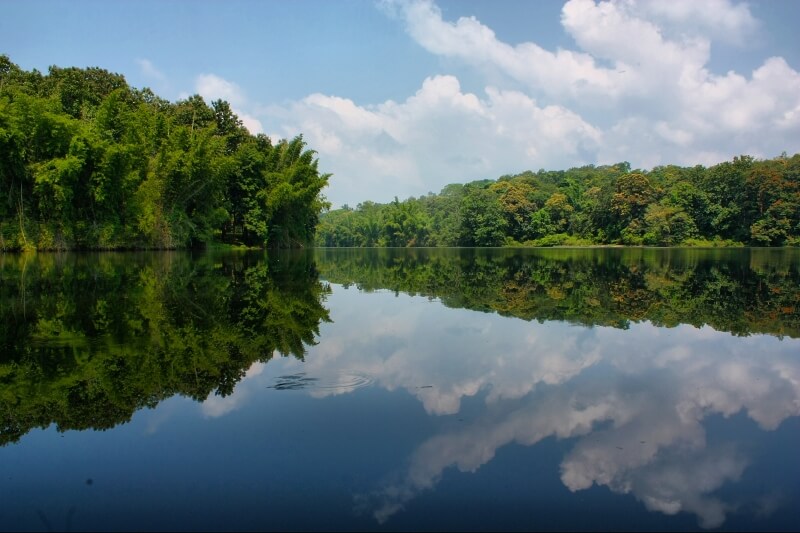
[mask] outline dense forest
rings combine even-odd
[[[746,155],[711,167],[660,166],[648,171],[632,169],[627,162],[606,166],[587,166],[561,171],[529,171],[500,178],[446,186],[440,193],[383,204],[364,202],[353,208],[347,206],[323,214],[318,228],[317,245],[330,247],[501,246],[539,246],[607,244],[669,246],[675,245],[720,246],[740,245],[779,246],[800,244],[800,153],[788,158],[785,154],[772,160],[758,160]]]
[[[302,137],[274,142],[265,135],[250,135],[226,101],[205,102],[198,94],[172,104],[146,89],[130,88],[123,76],[98,68],[49,68],[48,74],[22,70],[6,56],[0,56],[0,250],[122,249],[195,247],[214,242],[278,248],[310,246],[538,246],[608,244],[643,245],[736,245],[779,246],[800,244],[800,154],[759,161],[747,155],[710,167],[659,166],[648,171],[630,168],[628,163],[533,172],[446,186],[440,193],[383,204],[370,202],[325,212],[328,205],[321,193],[330,176],[319,172],[315,151],[308,149]]]
[[[0,250],[179,248],[200,246],[213,241],[268,247],[301,247],[312,243],[320,211],[327,205],[320,193],[330,176],[320,173],[314,151],[307,149],[302,136],[274,143],[266,135],[250,135],[226,101],[218,100],[208,105],[198,94],[171,104],[148,89],[131,88],[123,76],[98,68],[49,68],[48,74],[23,70],[0,54]]]

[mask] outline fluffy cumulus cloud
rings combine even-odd
[[[654,164],[672,162],[688,164],[714,162],[707,159],[728,158],[740,152],[765,157],[776,155],[783,150],[796,151],[800,145],[800,124],[795,120],[800,98],[800,74],[779,57],[770,57],[751,73],[728,72],[723,75],[712,74],[707,67],[711,48],[710,35],[700,32],[671,39],[657,21],[644,18],[649,14],[675,18],[696,16],[699,28],[714,15],[737,31],[738,36],[754,25],[744,5],[733,6],[726,2],[713,2],[698,8],[687,8],[679,3],[673,8],[657,8],[654,3],[639,4],[630,2],[594,2],[590,0],[572,0],[563,7],[562,23],[580,47],[595,56],[614,62],[618,68],[617,100],[609,113],[610,121],[606,143],[598,152],[598,160],[608,162],[624,156],[623,150],[633,158],[639,157]]]
[[[659,2],[571,0],[564,4],[560,21],[564,31],[574,40],[576,48],[549,50],[532,40],[514,45],[502,41],[492,29],[473,16],[446,21],[436,3],[426,0],[384,3],[406,29],[410,37],[429,52],[491,80],[478,95],[463,90],[456,76],[445,72],[422,81],[419,90],[404,101],[362,105],[343,96],[315,94],[283,105],[263,107],[256,113],[282,137],[304,132],[310,145],[319,151],[325,170],[335,173],[328,194],[335,204],[437,192],[443,185],[540,168],[564,168],[589,163],[606,164],[628,159],[634,166],[650,167],[660,164],[712,164],[744,152],[762,158],[800,150],[800,74],[781,57],[768,57],[753,72],[712,73],[709,64],[713,42],[741,45],[762,30],[746,4],[726,0]]]
[[[409,35],[431,53],[462,60],[474,66],[498,69],[506,75],[531,87],[537,87],[549,95],[580,96],[591,94],[603,95],[618,91],[615,69],[598,66],[594,57],[586,53],[566,50],[548,51],[533,42],[527,42],[514,46],[500,41],[492,30],[473,17],[463,17],[453,23],[443,20],[440,9],[431,2],[420,1],[401,4]]]
[[[195,81],[195,91],[209,104],[213,101],[220,99],[228,102],[234,112],[239,118],[250,133],[254,134],[265,133],[260,121],[252,115],[241,110],[247,108],[250,104],[241,88],[236,84],[214,74],[200,74]]]
[[[335,206],[367,200],[385,201],[439,191],[444,185],[543,168],[560,169],[587,164],[610,164],[627,159],[635,167],[650,168],[659,164],[711,165],[743,153],[763,158],[800,150],[800,74],[780,56],[767,57],[751,71],[715,72],[709,65],[715,46],[746,47],[766,32],[745,3],[726,0],[652,2],[635,0],[569,0],[563,5],[560,20],[552,20],[575,42],[572,48],[549,49],[532,39],[513,45],[502,40],[494,30],[473,16],[448,20],[432,0],[388,0],[380,4],[406,30],[409,38],[429,53],[445,59],[449,69],[419,81],[419,89],[402,99],[366,104],[350,100],[347,94],[314,94],[277,104],[251,101],[237,84],[211,73],[200,74],[193,89],[208,100],[227,99],[250,131],[281,139],[303,133],[310,147],[319,152],[322,171],[334,173],[325,193]],[[147,59],[137,61],[144,76],[164,84],[164,75]],[[473,81],[484,80],[479,89],[465,90],[458,76],[466,72]]]
[[[673,0],[669,2],[645,1],[631,5],[634,10],[638,10],[645,16],[656,18],[669,31],[685,32],[687,27],[693,30],[704,32],[718,39],[742,46],[747,38],[751,38],[759,28],[759,22],[752,16],[746,3],[734,4],[728,0],[706,0],[699,2],[692,0]]]
[[[205,99],[211,101],[219,99],[226,100],[234,107],[238,107],[245,103],[245,98],[242,90],[238,85],[213,74],[202,74],[197,77],[195,84],[195,88],[200,95]]]
[[[415,350],[397,350],[392,357],[404,360],[376,369],[379,383],[403,386],[418,397],[432,414],[458,413],[459,399],[485,391],[487,408],[472,421],[431,437],[416,448],[402,482],[387,485],[359,498],[359,504],[369,506],[378,522],[386,522],[422,491],[433,489],[448,468],[472,473],[493,459],[500,448],[512,443],[529,446],[551,437],[577,442],[561,463],[561,481],[571,491],[581,491],[598,484],[618,493],[632,495],[648,509],[671,515],[681,512],[695,513],[702,528],[719,527],[734,506],[714,494],[726,484],[739,480],[750,462],[748,454],[733,442],[708,443],[704,421],[712,415],[730,416],[743,411],[764,430],[773,430],[789,417],[800,415],[800,367],[792,354],[797,345],[762,336],[745,342],[711,330],[683,326],[668,332],[643,323],[626,332],[601,327],[578,335],[555,331],[552,323],[528,335],[529,344],[515,352],[503,346],[482,347],[487,352],[474,358],[457,349],[462,375],[447,376],[438,369],[450,368],[423,351],[417,359]],[[581,379],[587,369],[600,365],[606,368],[603,380]],[[412,382],[433,384],[422,393],[413,390]],[[463,332],[444,333],[448,340],[467,337]],[[751,356],[762,351],[775,356],[760,360]],[[472,325],[468,318],[462,328]]]
[[[462,413],[466,401],[472,399],[466,419],[455,425],[445,423],[415,448],[397,481],[379,486],[356,498],[359,509],[367,509],[380,522],[386,522],[422,492],[434,488],[449,468],[473,473],[488,463],[508,444],[532,446],[548,438],[573,440],[559,465],[562,484],[573,493],[597,485],[635,498],[650,510],[671,515],[681,512],[693,513],[702,527],[719,527],[735,506],[718,495],[719,490],[740,479],[753,460],[747,448],[718,436],[707,438],[707,419],[743,413],[763,431],[774,431],[788,418],[800,416],[800,362],[796,356],[799,341],[756,335],[744,339],[706,327],[659,328],[648,323],[632,324],[628,331],[605,327],[584,328],[557,322],[542,324],[461,309],[441,310],[440,305],[426,305],[417,297],[384,292],[365,295],[336,286],[329,298],[334,323],[322,325],[323,342],[311,348],[304,362],[289,358],[272,360],[267,373],[260,362],[250,369],[231,397],[210,397],[201,408],[206,417],[222,416],[242,406],[259,390],[276,386],[275,375],[289,376],[316,398],[350,393],[367,384],[390,391],[404,391],[415,398],[429,415],[444,418]]]
[[[563,166],[575,161],[590,163],[602,137],[601,132],[567,108],[554,104],[544,106],[522,92],[487,87],[483,95],[464,92],[455,76],[443,75],[425,79],[419,91],[402,102],[389,101],[373,106],[359,106],[351,100],[339,97],[314,94],[286,107],[271,107],[265,110],[273,122],[282,124],[281,137],[290,137],[302,132],[323,159],[325,169],[333,171],[335,186],[331,188],[330,199],[338,203],[361,199],[389,200],[393,194],[402,197],[439,191],[446,184],[519,170],[518,160],[538,161],[547,166]]]

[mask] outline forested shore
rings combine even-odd
[[[590,165],[563,171],[531,171],[463,184],[449,184],[440,193],[383,204],[368,202],[331,211],[323,215],[317,233],[317,245],[332,247],[499,246],[607,245],[698,246],[783,246],[800,244],[800,153],[790,157],[784,154],[773,159],[759,160],[746,155],[709,167],[660,166],[649,170],[634,169],[626,162],[603,166]]]
[[[218,100],[207,104],[198,94],[173,103],[155,95],[151,90],[130,87],[123,76],[98,68],[50,67],[47,74],[21,69],[6,56],[0,54],[0,251],[87,249],[164,249],[198,247],[214,242],[283,248],[313,245],[314,230],[326,202],[320,192],[330,176],[319,172],[316,156],[301,137],[274,142],[263,134],[251,135],[226,101]]]
[[[148,90],[130,87],[123,76],[98,68],[50,67],[47,74],[21,69],[6,56],[0,56],[0,251],[88,249],[165,249],[199,247],[214,243],[285,248],[311,246],[358,247],[611,245],[782,246],[800,244],[800,153],[761,161],[746,155],[709,167],[658,166],[650,170],[632,169],[628,162],[555,171],[540,170],[447,186],[439,193],[382,204],[369,201],[329,211],[322,191],[331,175],[320,173],[315,151],[308,149],[302,137],[274,142],[268,136],[250,134],[225,100],[207,103],[198,95],[172,103]]]

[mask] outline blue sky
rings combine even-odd
[[[319,152],[321,170],[333,173],[326,195],[336,206],[370,199],[382,201],[439,191],[445,184],[497,177],[505,173],[627,161],[641,169],[669,163],[710,165],[743,153],[765,158],[800,151],[800,39],[796,31],[800,10],[799,2],[775,0],[743,3],[729,0],[616,1],[571,0],[565,3],[545,1],[424,0],[173,1],[66,1],[6,0],[0,3],[0,50],[23,68],[46,70],[48,66],[98,66],[123,74],[134,87],[148,86],[171,101],[194,93],[229,100],[251,130],[278,138],[303,133],[311,148]]]

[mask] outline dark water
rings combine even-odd
[[[800,530],[800,300],[800,250],[330,250],[285,254],[129,254],[0,256],[0,529],[7,530],[771,530]]]

